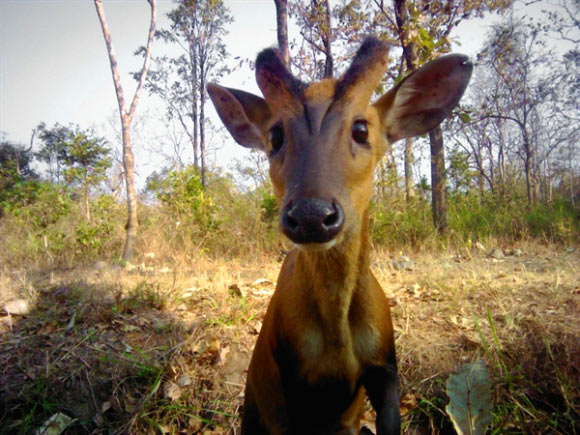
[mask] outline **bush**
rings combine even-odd
[[[87,222],[80,198],[69,189],[46,182],[37,182],[32,195],[27,195],[26,200],[8,209],[4,216],[0,221],[0,231],[3,235],[3,243],[0,247],[0,253],[5,262],[13,264],[32,264],[40,266],[48,265],[53,266],[66,265],[119,255],[121,245],[124,238],[121,208],[110,195],[101,195],[93,201],[94,212],[91,222]]]
[[[578,211],[573,208],[570,203],[559,201],[547,204],[538,204],[531,207],[527,206],[526,199],[515,194],[509,197],[502,197],[490,194],[478,195],[470,193],[458,193],[448,197],[448,216],[451,233],[460,240],[485,240],[489,238],[516,240],[526,237],[542,238],[554,242],[568,242],[579,239],[580,231],[580,223]],[[433,239],[435,235],[432,222],[431,206],[427,201],[418,200],[406,207],[397,207],[376,203],[371,203],[371,237],[375,243],[391,247],[410,245],[414,247]]]
[[[370,215],[371,217],[371,238],[375,243],[392,247],[404,245],[409,245],[416,246],[434,235],[430,204],[423,200],[417,200],[404,209],[391,207],[387,204],[375,203],[371,203]]]
[[[575,239],[577,240],[580,234],[580,226],[579,211],[574,208],[571,203],[559,200],[549,204],[539,204],[532,207],[524,216],[524,221],[528,229],[531,236],[545,238],[552,241],[566,242]]]
[[[158,202],[142,208],[141,221],[143,233],[141,250],[155,251],[159,255],[175,258],[181,256],[189,259],[200,254],[223,257],[246,256],[253,253],[276,250],[280,242],[276,228],[272,224],[271,215],[275,209],[275,200],[268,198],[269,188],[259,189],[253,192],[242,192],[235,186],[230,177],[215,173],[207,173],[207,187],[203,187],[197,170],[192,166],[179,170],[166,171],[148,178],[148,189],[153,192]]]
[[[164,207],[164,211],[178,222],[185,225],[192,224],[202,229],[207,230],[211,229],[215,222],[213,218],[213,212],[215,207],[211,197],[205,190],[201,183],[201,179],[196,168],[189,166],[184,169],[169,172],[166,178],[161,181],[157,189],[156,195]]]
[[[484,239],[492,237],[519,239],[526,233],[522,219],[522,211],[525,200],[518,197],[506,198],[490,195],[476,195],[468,193],[452,195],[449,199],[448,207],[450,227],[465,240],[466,238]]]
[[[260,206],[262,211],[262,220],[266,222],[272,222],[276,220],[278,216],[279,212],[279,208],[275,196],[271,193],[271,189],[263,188],[261,192],[261,202]]]
[[[38,186],[34,193],[34,196],[28,199],[24,206],[13,209],[13,214],[17,215],[21,215],[26,222],[31,225],[33,229],[38,230],[46,229],[55,224],[61,219],[68,215],[73,205],[72,192],[64,186],[56,185],[46,182],[41,182]]]

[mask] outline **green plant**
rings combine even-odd
[[[262,212],[262,220],[269,222],[274,221],[277,217],[279,212],[279,208],[275,196],[268,190],[263,188],[261,196],[261,201],[260,205]]]
[[[102,221],[98,224],[93,224],[86,222],[80,222],[75,231],[75,240],[77,248],[77,252],[85,257],[92,258],[96,258],[101,251],[102,247],[110,237],[113,230],[111,221]]]
[[[426,201],[421,200],[417,200],[404,210],[393,208],[387,205],[374,202],[371,205],[371,236],[374,242],[392,247],[409,244],[415,246],[426,240],[434,235],[430,206]]]
[[[183,169],[170,171],[164,179],[160,180],[156,188],[156,195],[164,207],[167,213],[182,224],[187,223],[193,223],[202,228],[206,229],[210,229],[214,221],[212,214],[215,207],[214,203],[211,197],[203,187],[197,168],[189,166]]]
[[[127,297],[121,298],[113,308],[113,311],[118,312],[134,312],[141,309],[154,309],[161,310],[167,306],[168,300],[168,294],[162,291],[158,284],[151,283],[147,281],[141,281],[130,291]]]

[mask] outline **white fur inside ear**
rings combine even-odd
[[[387,134],[389,141],[393,142],[400,139],[424,134],[434,128],[448,116],[459,101],[469,81],[473,67],[465,55],[448,55],[431,62],[414,73],[402,82],[396,91],[392,104],[388,110],[384,119]]]
[[[210,84],[207,89],[211,99],[222,121],[235,140],[241,145],[246,147],[264,149],[264,139],[260,131],[248,118],[244,109],[240,101],[225,88],[214,84]]]
[[[405,83],[398,89],[392,106],[388,113],[386,120],[386,125],[389,126],[389,136],[398,137],[398,134],[403,126],[403,119],[409,112],[408,107],[410,106],[413,99],[418,93],[418,89],[411,83]]]

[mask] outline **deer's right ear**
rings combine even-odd
[[[252,94],[238,90],[224,87],[214,84],[207,84],[207,90],[219,116],[226,127],[235,140],[241,145],[245,147],[265,150],[268,138],[268,129],[271,123],[272,113],[264,99]]]

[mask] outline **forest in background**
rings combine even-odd
[[[0,303],[20,301],[12,317],[6,307],[0,318],[0,433],[29,433],[60,412],[75,418],[64,425],[70,433],[236,433],[244,371],[281,261],[290,246],[278,231],[278,209],[268,177],[267,158],[254,150],[225,169],[213,164],[211,155],[219,151],[224,135],[207,102],[206,83],[216,82],[236,68],[253,68],[253,59],[241,59],[228,51],[222,40],[234,18],[223,0],[178,0],[169,15],[169,27],[155,28],[155,0],[146,1],[152,11],[148,44],[135,52],[144,59],[144,69],[134,74],[139,85],[136,97],[119,99],[118,135],[114,140],[87,126],[40,123],[26,145],[0,138]],[[374,271],[393,303],[402,386],[404,428],[407,433],[454,433],[445,409],[445,378],[463,362],[484,357],[493,383],[493,433],[576,433],[579,429],[580,398],[578,313],[580,288],[577,273],[580,221],[580,3],[576,0],[534,2],[489,1],[315,0],[304,2],[276,0],[276,25],[281,52],[295,75],[308,82],[341,73],[365,34],[375,35],[391,43],[391,61],[378,95],[427,62],[450,51],[452,30],[469,18],[498,15],[476,60],[471,83],[454,114],[427,137],[395,143],[377,169],[370,212]],[[157,96],[167,136],[155,139],[159,166],[140,186],[134,175],[147,121],[138,114],[138,92]],[[533,6],[547,9],[540,17],[521,13]],[[184,158],[186,148],[193,152],[192,162]],[[160,48],[172,46],[173,58]],[[117,96],[124,94],[115,80]]]
[[[463,20],[491,13],[501,14],[501,21],[492,27],[477,59],[472,82],[453,117],[445,122],[441,140],[433,143],[433,137],[396,142],[378,169],[372,207],[374,242],[389,247],[485,242],[491,237],[499,243],[530,237],[546,241],[569,242],[578,240],[580,189],[579,137],[580,133],[580,64],[577,2],[537,3],[538,7],[550,7],[542,19],[516,15],[510,2],[429,3],[366,1],[288,3],[287,17],[300,33],[285,38],[293,72],[307,82],[340,72],[364,34],[375,34],[392,43],[391,63],[385,77],[384,90],[420,65],[449,51],[451,31]],[[139,214],[138,253],[149,252],[153,246],[169,253],[226,255],[234,256],[251,248],[276,251],[281,241],[271,229],[276,226],[276,207],[268,180],[266,156],[253,152],[227,169],[212,166],[207,151],[217,146],[222,129],[208,118],[205,85],[229,73],[228,53],[222,39],[233,19],[223,1],[178,3],[169,15],[170,27],[156,30],[148,72],[142,90],[160,98],[168,137],[159,144],[161,165],[148,178],[133,207]],[[134,184],[134,169],[123,167],[125,146],[105,140],[92,130],[73,125],[41,125],[35,128],[29,145],[11,143],[4,138],[0,146],[0,206],[2,211],[3,257],[18,264],[50,260],[62,264],[122,256],[127,223],[125,186]],[[176,57],[156,56],[155,44],[174,44],[182,52]],[[193,162],[183,161],[183,147],[193,148]],[[251,68],[251,60],[241,59],[238,68]],[[138,149],[139,130],[131,134]],[[413,157],[428,152],[427,160]]]

